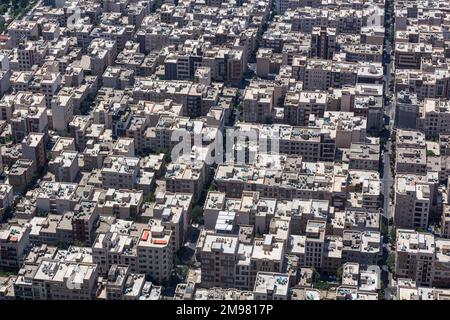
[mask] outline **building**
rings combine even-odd
[[[30,243],[29,237],[31,229],[32,228],[27,225],[22,227],[18,226],[8,226],[4,229],[0,230],[0,266],[7,268],[17,268],[21,266],[24,260],[26,255],[26,251]]]
[[[288,300],[289,295],[288,284],[288,277],[286,274],[265,272],[258,272],[255,282],[255,287],[253,291],[254,296],[256,300]]]

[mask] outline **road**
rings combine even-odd
[[[389,220],[392,216],[392,210],[389,197],[391,188],[394,182],[390,165],[391,147],[392,143],[390,138],[394,127],[395,117],[395,108],[392,99],[388,98],[394,96],[389,85],[391,81],[392,77],[391,73],[393,69],[392,46],[389,35],[390,27],[392,23],[392,14],[391,10],[387,9],[385,15],[385,26],[386,30],[384,48],[385,46],[385,53],[383,61],[384,69],[384,89],[385,103],[384,107],[385,127],[389,135],[389,137],[386,142],[382,159],[383,163],[382,178],[382,190],[384,198],[383,209],[383,215]],[[386,8],[388,8],[389,0],[386,0]]]
[[[392,24],[393,6],[390,5],[393,0],[385,0],[385,26],[384,55],[383,59],[384,75],[384,108],[385,130],[382,139],[383,143],[382,166],[381,170],[382,176],[382,191],[384,200],[382,213],[387,223],[393,215],[393,210],[390,197],[390,191],[394,183],[394,179],[392,173],[390,164],[392,141],[391,139],[395,124],[395,92],[395,88],[391,88],[389,84],[392,80],[393,64],[392,50],[393,44],[391,43],[390,30]],[[381,277],[385,290],[385,299],[392,299],[392,293],[390,289],[391,280],[390,282],[391,275],[388,271],[387,263],[387,259],[390,253],[389,244],[383,244],[383,254],[381,264],[383,272]]]

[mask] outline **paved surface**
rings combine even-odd
[[[392,46],[389,37],[385,37],[384,78],[385,108],[384,107],[385,125],[385,129],[389,132],[389,136],[391,136],[394,128],[395,112],[395,108],[392,100],[386,98],[394,93],[390,91],[389,84],[392,79],[391,73],[393,69],[392,68],[393,57],[392,56]],[[390,163],[391,147],[392,143],[390,138],[386,142],[382,158],[383,163],[382,178],[382,191],[384,196],[383,211],[383,215],[389,220],[392,216],[392,210],[389,197],[391,188],[394,182],[391,170]],[[387,10],[385,16],[385,26],[386,30],[389,30],[392,22],[392,12]],[[388,7],[388,3],[392,0],[386,0],[386,7]]]

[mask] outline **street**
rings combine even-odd
[[[392,210],[390,200],[390,191],[394,181],[392,174],[390,163],[391,149],[392,143],[391,138],[394,127],[395,117],[395,108],[393,104],[394,94],[391,90],[390,85],[392,78],[391,73],[393,69],[392,62],[392,44],[389,36],[389,32],[392,21],[392,10],[386,9],[385,20],[385,27],[386,33],[385,37],[384,76],[384,96],[385,94],[384,105],[385,129],[387,130],[389,137],[386,142],[382,158],[383,165],[382,174],[382,190],[384,198],[383,209],[383,215],[388,221],[392,216]],[[390,8],[388,7],[389,1],[386,1],[386,8]]]

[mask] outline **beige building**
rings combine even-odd
[[[450,238],[450,205],[448,204],[444,204],[441,217],[441,227],[440,225],[441,236],[444,238]]]
[[[12,207],[14,203],[14,199],[13,186],[9,184],[0,184],[0,220],[4,215],[7,210]]]
[[[36,198],[36,205],[39,211],[44,212],[57,213],[61,214],[68,211],[72,211],[77,202],[76,195],[76,189],[78,188],[78,184],[74,183],[54,182],[50,182],[46,181],[46,182],[41,183],[40,188],[38,190]]]
[[[396,268],[395,272],[398,278],[407,278],[415,280],[419,286],[431,286],[433,281],[433,265],[435,257],[435,240],[433,235],[425,233],[420,233],[413,230],[399,229],[398,228],[396,238],[396,247],[395,264]]]
[[[106,158],[103,164],[101,171],[102,179],[103,188],[134,189],[136,185],[136,180],[139,170],[139,158],[117,156],[111,156]]]
[[[157,225],[151,225],[150,228],[143,229],[141,236],[138,240],[136,248],[137,252],[138,272],[150,276],[155,281],[159,283],[169,280],[172,273],[174,256],[173,255],[172,241],[171,240],[172,231],[167,229],[163,226],[155,224]]]
[[[408,148],[396,147],[396,155],[395,170],[397,174],[409,174],[422,175],[426,174],[427,170],[427,159],[426,150],[423,148]]]
[[[369,170],[378,171],[380,164],[380,144],[360,143],[351,143],[350,149],[348,153],[348,157],[349,169],[364,170]]]
[[[417,125],[418,129],[425,133],[427,138],[437,138],[441,134],[446,134],[450,133],[450,104],[448,101],[437,99],[425,99],[421,108],[421,114],[417,121]]]
[[[32,285],[33,299],[38,300],[90,300],[96,298],[97,281],[98,273],[97,264],[62,261],[48,259],[44,259],[40,264],[35,273],[32,279]]]
[[[206,165],[204,161],[195,161],[187,162],[181,161],[168,164],[165,176],[166,184],[166,190],[173,193],[192,193],[194,201],[198,200],[201,194],[207,178],[208,167]]]
[[[400,228],[427,228],[431,205],[432,203],[431,192],[431,188],[429,184],[421,182],[418,178],[413,175],[398,175],[395,180],[394,216],[394,224]]]
[[[10,168],[8,175],[9,183],[13,188],[15,193],[21,193],[25,191],[28,186],[33,180],[36,170],[33,160],[25,159],[18,159]]]
[[[324,91],[296,91],[292,92],[287,92],[284,102],[284,121],[289,124],[299,126],[306,126],[308,125],[312,115],[318,118],[323,118],[325,112],[327,108],[328,100],[328,94]]]
[[[60,132],[67,131],[68,127],[68,124],[72,121],[74,108],[73,104],[73,100],[72,96],[66,95],[57,95],[51,102],[52,117],[53,125],[53,129]]]
[[[0,230],[0,266],[7,268],[16,268],[21,266],[26,254],[26,250],[29,245],[29,237],[31,229],[32,228],[28,225],[22,227],[18,226],[8,226],[4,229]]]
[[[200,236],[197,246],[198,252],[201,262],[201,282],[201,286],[208,288],[217,286],[224,288],[233,288],[235,284],[236,266],[237,255],[238,253],[239,241],[237,236],[230,236],[211,234]]]
[[[75,151],[63,151],[59,155],[49,162],[48,167],[49,165],[49,170],[55,174],[55,180],[58,182],[74,182],[78,176],[79,172],[78,153]]]
[[[116,217],[122,219],[139,218],[141,207],[144,200],[144,196],[142,191],[110,188],[106,190],[101,189],[95,192],[91,200],[98,203],[98,208],[100,215]]]
[[[165,226],[167,229],[172,231],[171,239],[172,247],[175,252],[179,250],[186,239],[190,220],[191,220],[191,216],[190,212],[193,204],[192,199],[192,194],[178,193],[173,194],[166,192],[157,194],[155,204],[151,207],[153,216],[152,217],[161,220],[161,225]]]
[[[11,129],[14,143],[20,142],[30,133],[46,133],[48,130],[48,120],[47,113],[45,107],[31,107],[28,109],[15,109],[12,115],[11,122]]]
[[[274,93],[272,88],[256,88],[250,87],[245,90],[243,101],[243,106],[244,122],[265,123],[272,118],[272,111],[274,107]]]
[[[283,273],[263,272],[258,272],[255,282],[255,286],[253,292],[255,300],[288,300],[289,296],[289,286],[288,275]]]
[[[45,149],[46,139],[46,135],[43,133],[31,133],[23,139],[22,144],[22,157],[26,159],[32,160],[35,165],[37,170],[41,170],[45,165],[47,161]]]
[[[312,267],[319,268],[322,266],[322,262],[325,242],[326,222],[322,221],[318,221],[310,220],[307,224],[306,230],[305,247],[305,260],[304,265],[308,267]]]

